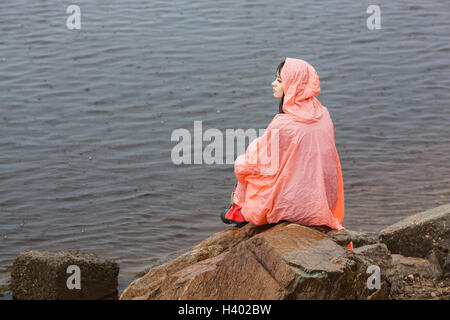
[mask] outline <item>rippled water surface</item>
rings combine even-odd
[[[381,30],[370,31],[366,26],[368,1],[190,1],[185,0],[167,1],[76,1],[81,9],[81,30],[68,30],[66,25],[68,1],[48,1],[14,0],[0,3],[0,279],[7,279],[14,256],[23,250],[38,249],[56,250],[77,248],[119,261],[122,288],[142,269],[176,256],[215,232],[228,228],[219,220],[219,211],[227,205],[234,178],[232,165],[174,165],[171,160],[171,132],[179,127],[193,131],[194,120],[203,120],[203,128],[265,128],[278,108],[271,87],[276,67],[286,56],[308,60],[318,71],[322,91],[318,98],[329,110],[335,125],[337,146],[343,170],[346,211],[344,226],[352,230],[375,231],[417,212],[450,202],[450,109],[449,100],[450,4],[445,1],[376,1],[381,9]]]

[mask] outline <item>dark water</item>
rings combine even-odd
[[[329,109],[335,125],[337,146],[343,169],[346,210],[344,226],[354,230],[375,231],[414,213],[450,202],[450,79],[450,3],[445,1],[361,1],[243,1],[76,1],[81,9],[81,30],[67,30],[66,9],[72,1],[35,1],[1,1],[0,11],[0,279],[7,279],[13,259],[20,251],[35,249],[59,250],[76,248],[117,260],[121,267],[121,289],[142,269],[175,256],[212,234],[228,227],[220,222],[218,212],[227,205],[234,179],[232,165],[173,165],[170,153],[175,144],[170,139],[173,130],[183,127],[193,132],[193,121],[203,120],[203,130],[209,128],[265,128],[278,108],[271,87],[276,67],[286,56],[307,60],[318,70],[322,92],[317,98]],[[381,30],[368,31],[366,9],[372,3],[381,7]]]

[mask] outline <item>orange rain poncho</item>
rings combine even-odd
[[[237,157],[234,164],[235,175],[238,181],[233,198],[234,203],[242,208],[241,213],[245,220],[256,225],[275,223],[283,220],[303,225],[325,225],[334,229],[343,230],[342,222],[344,217],[344,196],[343,181],[339,157],[335,145],[334,126],[328,111],[314,96],[320,93],[319,79],[316,70],[305,61],[287,57],[280,74],[284,88],[283,114],[276,114],[264,134],[251,142],[245,153]]]

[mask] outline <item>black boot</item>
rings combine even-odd
[[[232,220],[225,218],[226,213],[231,209],[224,209],[221,213],[221,219],[224,223],[229,224],[235,224],[236,226],[236,227],[240,228],[247,224],[249,222],[245,221],[241,222]]]

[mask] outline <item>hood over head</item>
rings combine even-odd
[[[280,74],[284,88],[284,94],[283,111],[287,114],[293,116],[296,120],[307,123],[319,121],[326,110],[315,97],[320,91],[319,77],[316,71],[310,64],[303,60],[291,58],[286,58],[285,63]]]

